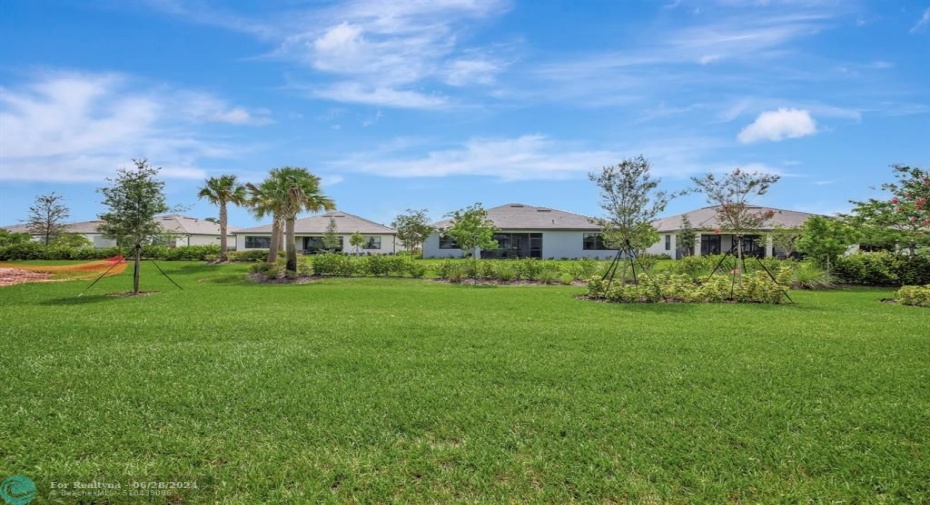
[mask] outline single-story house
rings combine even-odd
[[[483,257],[498,258],[612,258],[617,252],[607,248],[601,239],[600,228],[590,217],[545,207],[537,207],[519,203],[513,203],[487,209],[487,216],[499,230],[494,236],[498,244],[498,249],[483,251],[474,251]],[[431,225],[438,230],[428,237],[423,246],[423,257],[428,258],[461,257],[464,253],[451,238],[444,236],[442,232],[452,224],[451,220],[442,220]]]
[[[168,247],[203,245],[219,245],[221,236],[219,224],[210,220],[200,219],[174,214],[155,217],[156,220],[167,233],[167,243]],[[235,245],[235,237],[234,233],[238,228],[227,225],[227,247],[232,250]]]
[[[735,241],[735,235],[727,230],[718,222],[716,206],[710,206],[656,220],[653,224],[661,236],[659,241],[646,251],[651,254],[666,254],[676,259],[688,255],[677,246],[677,236],[682,227],[682,218],[686,216],[697,235],[693,250],[690,254],[695,256],[726,253],[732,249]],[[769,257],[782,254],[778,251],[774,251],[770,239],[762,240],[762,234],[773,230],[777,226],[788,228],[800,228],[808,218],[816,214],[768,207],[750,207],[749,212],[775,211],[773,217],[764,223],[761,228],[743,236],[743,253],[750,256]]]
[[[391,228],[339,210],[295,220],[295,249],[304,253],[314,253],[325,249],[323,239],[331,222],[335,223],[335,231],[339,239],[339,245],[336,250],[342,252],[368,254],[393,254],[403,249],[396,240],[396,232]],[[269,249],[271,242],[272,224],[236,230],[236,247],[238,251]],[[350,237],[356,232],[362,233],[365,243],[356,251],[355,247],[350,245]],[[288,244],[284,243],[284,249],[288,249]]]
[[[194,245],[220,245],[220,232],[218,224],[210,221],[174,214],[170,215],[158,216],[154,219],[165,230],[166,236],[164,240],[165,244],[170,247]],[[113,247],[117,245],[117,240],[105,237],[98,229],[104,222],[100,220],[87,221],[64,224],[66,233],[79,233],[92,242],[95,248],[102,248]],[[12,233],[28,233],[28,227],[24,224],[3,227]],[[227,230],[228,243],[230,247],[235,244],[235,237],[231,232],[237,228],[229,226]],[[34,240],[42,240],[41,236],[33,235]]]
[[[98,231],[99,226],[104,222],[100,220],[92,220],[82,222],[68,223],[64,225],[65,233],[73,233],[82,235],[90,241],[96,249],[116,246],[116,240],[104,237],[104,235]],[[18,225],[8,226],[2,227],[11,233],[30,233],[26,224],[20,224]],[[32,234],[33,241],[42,241],[44,236]]]

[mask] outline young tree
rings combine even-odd
[[[339,248],[340,244],[339,236],[337,233],[337,225],[335,219],[331,217],[322,238],[323,245],[327,252],[335,252]]]
[[[715,207],[717,220],[722,229],[735,235],[739,272],[745,271],[745,266],[742,252],[743,246],[743,235],[760,228],[774,216],[774,210],[755,211],[751,203],[752,197],[760,197],[767,193],[768,189],[780,179],[778,175],[746,171],[738,168],[722,177],[709,173],[702,177],[692,177],[697,192],[703,193],[709,203]]]
[[[422,244],[435,230],[429,223],[428,212],[426,209],[418,210],[407,209],[407,213],[398,215],[390,226],[395,229],[397,234],[397,238],[403,247],[411,251],[415,254],[419,254],[422,249]]]
[[[626,254],[631,254],[637,258],[643,255],[647,249],[659,240],[659,234],[651,224],[665,209],[669,201],[674,195],[657,189],[661,179],[653,179],[650,175],[651,164],[642,156],[621,161],[618,165],[603,167],[600,173],[590,173],[588,178],[600,188],[601,201],[600,205],[605,212],[606,217],[595,220],[602,227],[602,234],[605,244]],[[624,262],[624,277],[626,267]]]
[[[208,178],[198,192],[198,198],[207,200],[211,203],[219,207],[220,247],[221,251],[219,261],[224,262],[228,260],[227,246],[228,204],[239,205],[245,204],[247,199],[246,187],[238,183],[236,175],[226,175]]]
[[[803,225],[801,235],[796,244],[797,250],[805,254],[818,264],[829,272],[838,257],[843,254],[854,240],[850,229],[841,220],[816,215],[810,217]]]
[[[365,244],[365,240],[363,235],[359,231],[355,231],[351,236],[349,241],[350,245],[355,247],[356,256],[358,256],[360,252],[360,247]]]
[[[688,215],[683,215],[681,221],[680,229],[677,235],[677,241],[678,247],[684,251],[685,256],[689,256],[693,255],[697,239],[697,234],[687,216]]]
[[[98,189],[104,198],[103,204],[110,210],[99,216],[103,223],[99,229],[107,238],[112,238],[132,246],[134,259],[133,284],[133,294],[139,293],[141,251],[143,244],[162,233],[162,228],[154,219],[156,215],[166,213],[172,209],[167,205],[164,193],[164,182],[156,178],[161,169],[149,166],[146,159],[134,160],[135,168],[129,169],[119,169],[115,179],[107,178],[111,186]]]
[[[798,227],[787,227],[776,223],[773,228],[766,236],[771,239],[772,245],[774,250],[780,251],[788,258],[792,257],[797,252],[797,240],[801,237],[802,229]]]
[[[44,245],[49,246],[57,236],[67,230],[64,221],[71,214],[67,206],[63,205],[64,197],[53,192],[46,195],[40,195],[35,198],[34,203],[29,209],[29,216],[25,222],[27,228],[31,234],[40,236]]]
[[[497,229],[494,223],[487,217],[487,213],[480,202],[464,209],[460,209],[446,215],[452,222],[450,226],[441,233],[456,242],[466,256],[471,255],[477,260],[477,256],[474,252],[476,248],[488,250],[498,248],[498,242],[492,238]]]
[[[889,199],[870,199],[864,202],[851,201],[855,206],[850,216],[845,216],[848,222],[859,230],[866,241],[878,245],[893,245],[907,248],[912,252],[922,246],[930,246],[930,171],[898,164],[891,167],[897,182],[882,184],[881,189],[891,194]]]

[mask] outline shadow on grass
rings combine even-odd
[[[53,298],[39,302],[39,305],[52,306],[79,305],[85,305],[116,300],[117,298],[104,294],[100,294],[79,296],[76,294],[72,296]]]

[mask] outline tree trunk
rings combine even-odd
[[[288,216],[286,220],[286,263],[286,271],[296,273],[297,269],[297,253],[295,245],[296,240],[295,233],[295,226],[296,216]]]
[[[228,218],[227,211],[227,205],[225,201],[220,201],[220,217],[219,215],[220,222],[220,249],[221,249],[219,261],[224,262],[228,261],[227,246],[227,222]]]
[[[278,254],[279,247],[281,242],[281,230],[280,221],[276,215],[273,220],[271,242],[270,240],[269,252],[267,260],[267,263],[272,265],[276,263]]]
[[[744,263],[742,247],[742,235],[737,235],[737,259],[736,274],[741,282],[741,275],[744,270]]]
[[[140,284],[140,275],[141,253],[141,244],[137,242],[135,246],[134,259],[133,284],[133,293],[138,295]]]

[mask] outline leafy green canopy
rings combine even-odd
[[[851,231],[842,221],[827,217],[814,215],[810,217],[804,224],[800,236],[796,242],[796,248],[822,267],[828,270],[835,264],[838,257],[843,254],[854,240]]]
[[[498,243],[493,237],[497,229],[494,223],[487,217],[487,213],[480,202],[464,209],[460,209],[446,215],[452,222],[451,226],[442,233],[456,242],[466,255],[472,254],[475,248],[487,250],[498,248]]]
[[[600,188],[601,206],[607,216],[596,220],[602,229],[603,240],[608,247],[628,250],[639,255],[659,240],[659,234],[651,224],[665,209],[672,195],[657,189],[661,179],[653,179],[650,175],[650,163],[642,156],[625,160],[615,166],[603,167],[600,173],[590,173],[588,178]]]
[[[115,179],[108,179],[110,186],[97,189],[104,197],[103,203],[109,210],[99,216],[103,223],[99,229],[106,237],[135,246],[148,242],[162,233],[162,228],[154,219],[156,215],[165,213],[171,210],[166,201],[164,193],[164,182],[156,179],[160,169],[149,166],[147,160],[133,160],[135,167],[128,169],[119,169]]]
[[[391,227],[395,229],[397,238],[403,247],[414,252],[419,252],[423,242],[436,230],[429,223],[428,211],[426,209],[418,210],[407,209],[406,214],[399,214],[391,224]]]
[[[890,198],[880,199],[872,198],[864,202],[852,201],[854,207],[851,214],[843,217],[861,234],[860,239],[866,243],[882,246],[893,246],[898,245],[911,249],[923,246],[930,246],[930,171],[903,165],[893,165],[892,169],[896,182],[882,184],[881,189],[890,194]]]

